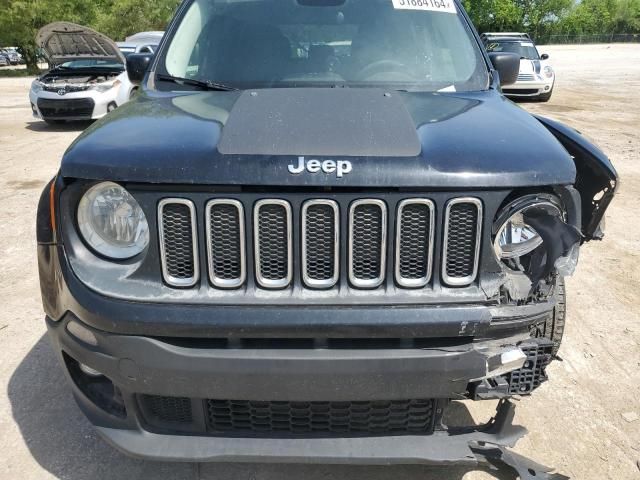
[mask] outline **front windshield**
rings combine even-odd
[[[66,69],[110,69],[124,69],[124,64],[106,60],[87,59],[82,60],[76,60],[63,63],[57,67],[59,68]]]
[[[237,88],[297,87],[314,86],[371,86],[426,91],[467,91],[488,89],[489,73],[480,50],[469,28],[453,0],[433,2],[416,2],[400,0],[195,0],[186,10],[159,63],[158,73],[175,77],[223,84]],[[161,88],[180,88],[173,84]]]
[[[527,59],[536,60],[540,59],[539,53],[533,42],[525,42],[519,41],[515,42],[511,41],[512,42],[492,42],[487,47],[488,52],[505,52],[518,54],[521,59]]]

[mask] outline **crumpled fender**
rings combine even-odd
[[[619,177],[609,158],[596,146],[586,139],[580,132],[561,123],[544,117],[535,115],[536,119],[542,123],[556,138],[572,156],[576,166],[577,174],[575,186],[582,198],[582,233],[585,241],[602,239],[604,235],[601,226],[606,210],[613,199],[619,186]]]

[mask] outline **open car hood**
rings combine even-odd
[[[36,42],[44,51],[50,63],[56,65],[71,61],[89,59],[110,61],[124,64],[124,57],[113,40],[98,32],[87,27],[67,22],[54,22],[40,29],[36,37]]]

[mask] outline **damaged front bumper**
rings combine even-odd
[[[528,393],[546,379],[544,369],[551,359],[550,351],[538,356],[549,344],[545,340],[517,338],[481,341],[429,348],[385,349],[298,349],[222,348],[213,346],[178,344],[161,339],[101,332],[83,324],[71,313],[62,320],[47,322],[51,338],[64,366],[78,404],[106,441],[132,456],[154,460],[225,462],[299,462],[312,463],[466,465],[472,468],[502,462],[518,470],[522,462],[507,451],[527,432],[524,428],[512,426],[513,406],[507,402],[502,403],[494,420],[487,425],[464,428],[448,428],[443,425],[443,417],[451,399],[464,399],[467,391],[477,398],[497,398]],[[295,403],[304,409],[317,402],[340,406],[396,402],[403,403],[410,399],[426,399],[432,407],[423,433],[338,434],[318,435],[313,431],[302,434],[241,430],[221,433],[212,428],[210,399],[241,399],[257,405]],[[149,400],[160,399],[162,407],[149,406]],[[545,478],[542,468],[536,478]],[[503,391],[504,381],[511,388]]]
[[[373,465],[416,464],[435,466],[455,464],[473,469],[480,468],[503,471],[510,470],[522,480],[563,480],[569,477],[552,473],[552,469],[536,463],[508,450],[528,433],[524,427],[512,425],[516,406],[507,400],[499,404],[496,415],[488,424],[455,431],[439,431],[429,436],[372,437],[361,438],[278,439],[226,438],[207,439],[180,435],[166,436],[138,430],[122,430],[98,427],[97,432],[111,445],[137,458],[166,461],[211,462],[307,463]]]

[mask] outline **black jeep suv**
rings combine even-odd
[[[515,81],[520,58],[509,53],[488,54],[459,2],[450,0],[186,0],[179,9],[155,57],[135,53],[128,58],[129,76],[140,85],[140,96],[87,129],[65,153],[59,173],[43,193],[38,213],[38,252],[42,294],[49,333],[80,407],[107,441],[136,457],[197,461],[305,461],[375,463],[465,463],[502,460],[527,474],[526,463],[506,450],[526,432],[512,423],[511,396],[529,394],[546,379],[545,368],[557,353],[564,324],[564,277],[574,272],[581,243],[602,237],[602,219],[618,185],[615,170],[604,154],[571,128],[527,113],[503,97],[499,85]],[[497,415],[488,425],[448,428],[442,420],[452,399],[500,399]]]

